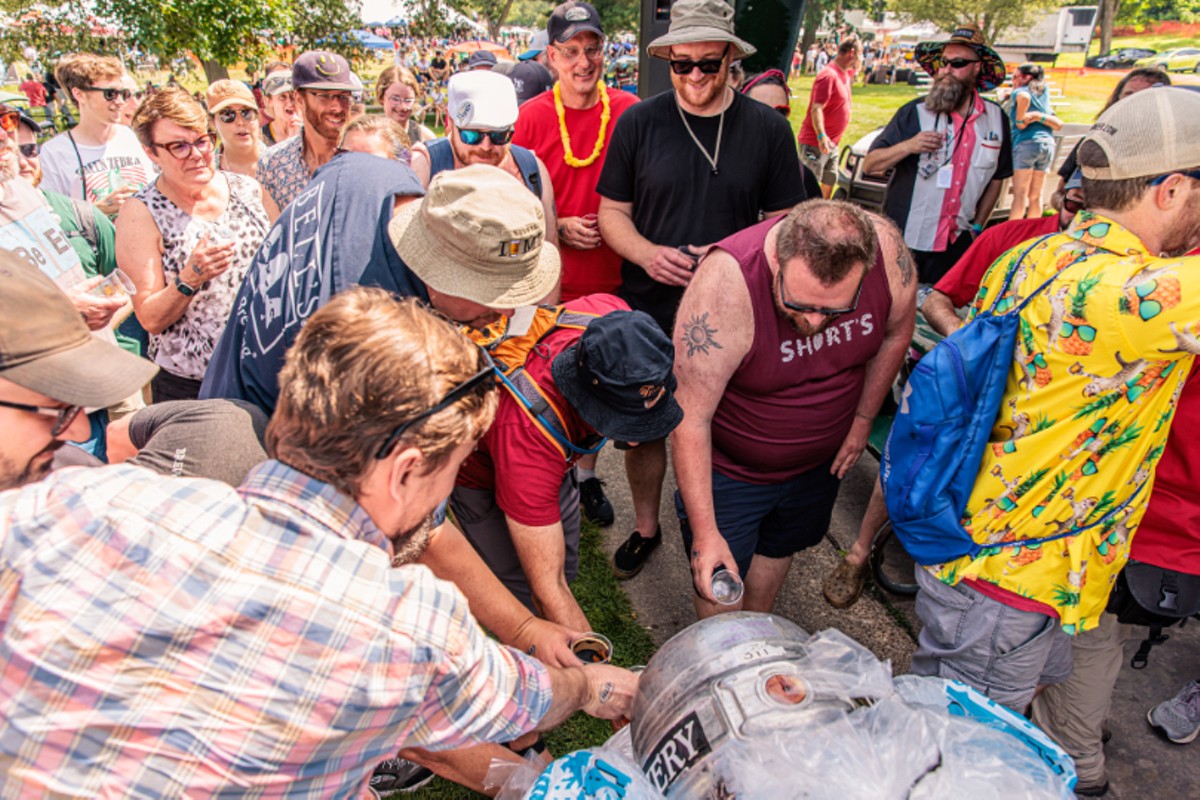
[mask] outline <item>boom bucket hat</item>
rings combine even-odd
[[[932,76],[938,71],[943,52],[948,45],[954,44],[966,46],[974,50],[981,57],[981,68],[977,81],[977,90],[988,91],[1002,84],[1006,75],[1006,69],[1002,59],[986,42],[981,31],[975,25],[965,24],[957,27],[946,42],[920,42],[915,49],[915,58],[926,73]]]
[[[742,60],[757,52],[755,47],[737,36],[734,31],[734,9],[723,0],[680,0],[671,6],[671,20],[668,33],[650,42],[646,49],[650,56],[665,59],[669,59],[669,48],[676,45],[712,41],[729,43],[734,47],[730,61]]]

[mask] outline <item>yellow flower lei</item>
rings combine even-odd
[[[598,159],[603,149],[608,126],[611,118],[609,97],[605,83],[599,82],[599,88],[602,111],[598,136],[590,156],[585,159],[576,158],[573,154],[565,119],[565,109],[561,98],[560,85],[556,82],[553,91],[556,113],[559,121],[560,135],[564,150],[564,162],[569,166],[575,168],[581,168],[589,166]]]

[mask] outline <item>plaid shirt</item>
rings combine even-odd
[[[261,156],[257,164],[256,175],[259,182],[267,191],[281,211],[307,186],[312,176],[304,157],[303,134],[298,134],[268,148]]]
[[[220,482],[159,476],[131,466],[64,470],[21,490],[0,494],[0,796],[211,797],[349,797],[362,791],[373,765],[405,745],[439,749],[514,738],[532,727],[548,711],[551,695],[548,673],[536,662],[483,636],[459,591],[419,566],[391,568],[389,542],[359,505],[329,486],[272,460],[254,469],[236,492]]]

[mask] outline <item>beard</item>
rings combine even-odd
[[[15,464],[7,458],[0,457],[0,491],[17,488],[39,481],[49,473],[53,465],[53,458],[40,458],[45,454],[52,454],[64,445],[63,441],[55,439],[51,441],[43,450],[33,456],[21,471],[17,473]]]
[[[423,555],[429,544],[434,526],[433,522],[434,518],[432,512],[416,525],[405,531],[395,532],[390,538],[393,548],[393,567],[413,563]]]
[[[1200,191],[1193,191],[1189,197],[1187,206],[1176,225],[1163,234],[1162,249],[1162,256],[1169,258],[1183,256],[1200,245]]]
[[[455,158],[463,167],[475,164],[483,164],[498,167],[504,160],[509,150],[509,146],[491,147],[488,151],[478,147],[470,147],[462,144],[456,132],[449,138]]]
[[[16,178],[19,174],[19,162],[16,145],[15,141],[10,139],[9,143],[0,146],[0,183],[6,182]]]
[[[958,108],[970,87],[965,83],[952,75],[947,74],[935,78],[929,92],[925,97],[924,104],[929,111],[936,114],[943,113],[947,114]]]
[[[711,81],[697,86],[689,82],[685,76],[675,76],[672,72],[671,76],[677,93],[681,97],[691,106],[695,108],[704,108],[724,95],[728,80],[728,69],[723,69],[715,75]]]
[[[778,293],[777,284],[773,282],[772,297],[777,312],[798,335],[805,337],[813,336],[821,333],[835,321],[834,317],[826,316],[819,325],[813,326],[805,319],[797,315],[797,313],[787,309]]]

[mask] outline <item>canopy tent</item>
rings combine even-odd
[[[505,47],[499,44],[493,42],[481,40],[471,40],[454,45],[448,48],[447,52],[451,54],[468,54],[481,50],[485,50],[491,52],[496,55],[498,59],[505,60],[513,60],[511,55]]]
[[[393,50],[393,41],[364,30],[356,30],[354,35],[362,46],[368,49],[375,50]]]

